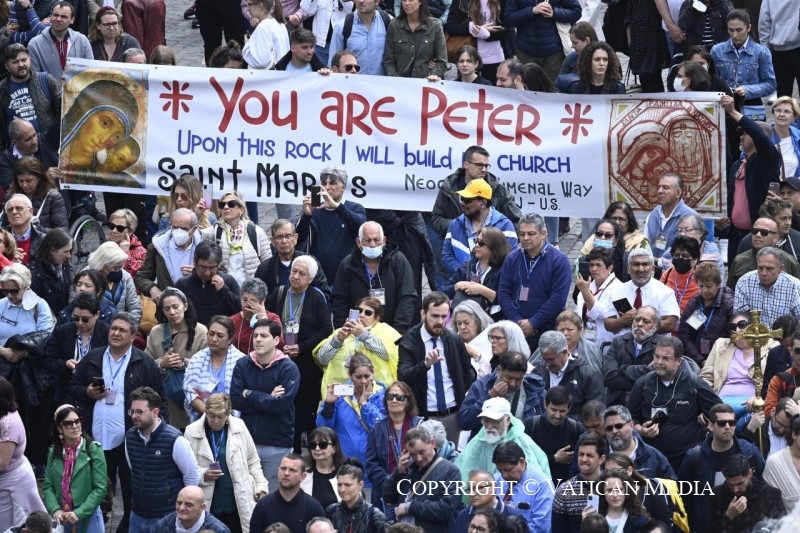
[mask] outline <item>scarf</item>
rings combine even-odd
[[[79,438],[74,445],[70,447],[64,446],[63,450],[64,470],[61,483],[62,497],[62,509],[65,511],[72,511],[74,507],[71,492],[71,481],[73,472],[77,457],[78,451],[82,443],[82,438]]]

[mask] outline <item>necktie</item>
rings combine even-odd
[[[633,306],[637,310],[642,307],[642,299],[641,288],[637,288],[636,290],[636,294]]]
[[[735,179],[740,180],[744,180],[746,176],[746,172],[747,158],[744,158],[736,172]]]
[[[444,412],[447,408],[444,390],[442,365],[440,361],[433,364],[436,390],[437,408],[439,412]],[[433,350],[437,349],[437,337],[432,337]]]

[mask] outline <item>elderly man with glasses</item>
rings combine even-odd
[[[33,207],[30,199],[25,194],[14,194],[7,201],[5,205],[5,218],[8,224],[5,228],[10,231],[16,242],[16,257],[22,264],[29,265],[30,257],[35,254],[48,230],[39,225],[38,222],[33,221]]]

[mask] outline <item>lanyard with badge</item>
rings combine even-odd
[[[675,222],[680,219],[682,210],[676,213],[668,219],[662,225],[660,222],[660,229],[659,233],[656,237],[655,241],[654,246],[658,251],[664,252],[667,247],[668,237],[666,232],[671,222]]]
[[[106,355],[108,362],[109,373],[111,376],[111,385],[107,390],[107,392],[104,398],[104,403],[110,405],[114,405],[117,396],[118,388],[116,384],[116,379],[120,372],[126,365],[126,361],[129,356],[129,351],[119,362],[116,371],[112,373],[112,367],[114,364],[113,359],[108,351]]]
[[[369,267],[366,262],[362,259],[362,261],[369,285],[369,296],[378,299],[381,305],[386,305],[385,290],[382,286],[382,284],[379,273],[378,268],[376,268],[376,272],[373,276],[370,271]],[[373,280],[377,278],[379,288],[373,288]]]
[[[285,330],[285,345],[293,345],[297,344],[297,335],[299,332],[299,322],[295,318],[303,304],[306,292],[303,292],[297,307],[293,307],[293,294],[291,290],[289,290],[288,298],[289,306],[288,315],[289,315]]]
[[[696,330],[700,341],[700,351],[702,355],[708,355],[710,352],[711,343],[709,339],[704,338],[716,308],[711,309],[710,313],[706,315],[706,310],[705,305],[701,302],[701,309],[697,309],[687,320],[686,323],[691,327]]]
[[[226,432],[224,426],[220,433],[219,441],[216,440],[216,433],[212,428],[211,433],[213,453],[213,457],[214,461],[209,464],[209,469],[217,471],[221,470],[220,464],[218,460],[219,451],[222,445],[225,438]]]
[[[521,263],[524,266],[526,273],[524,280],[520,271],[520,291],[518,297],[518,302],[527,302],[529,295],[529,287],[525,285],[530,281],[530,277],[544,254],[545,250],[544,247],[535,261],[531,260],[529,265],[527,258],[527,254],[524,250],[522,253],[523,257]]]

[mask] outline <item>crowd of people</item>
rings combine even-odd
[[[259,225],[257,205],[233,189],[208,202],[198,179],[188,173],[173,181],[166,199],[104,193],[108,236],[78,273],[72,269],[69,227],[76,195],[59,189],[61,79],[67,56],[118,62],[177,64],[176,55],[164,45],[164,3],[160,0],[0,2],[0,41],[8,77],[0,81],[1,188],[4,202],[0,247],[0,531],[50,532],[50,520],[74,532],[99,533],[116,514],[119,532],[427,533],[662,532],[748,532],[791,511],[800,499],[800,174],[800,106],[791,94],[800,69],[800,13],[791,2],[764,0],[750,13],[726,0],[659,1],[339,0],[198,0],[195,7],[207,66],[408,77],[439,81],[453,64],[457,81],[541,92],[625,94],[618,52],[626,53],[643,93],[663,92],[666,67],[668,92],[719,91],[728,126],[727,216],[708,223],[685,201],[687,187],[678,169],[651,172],[634,159],[621,161],[656,197],[656,207],[643,219],[623,200],[608,204],[601,219],[582,219],[580,256],[573,262],[559,248],[560,219],[520,210],[484,147],[468,146],[427,213],[369,209],[346,197],[348,174],[342,166],[325,167],[301,207],[276,204],[278,218],[267,228]],[[758,355],[747,335],[757,316],[775,336]],[[663,157],[664,147],[644,135],[638,159]],[[78,136],[62,146],[76,165],[84,154]],[[96,141],[111,153],[121,137],[109,132]],[[121,491],[122,509],[112,506],[115,486]]]

